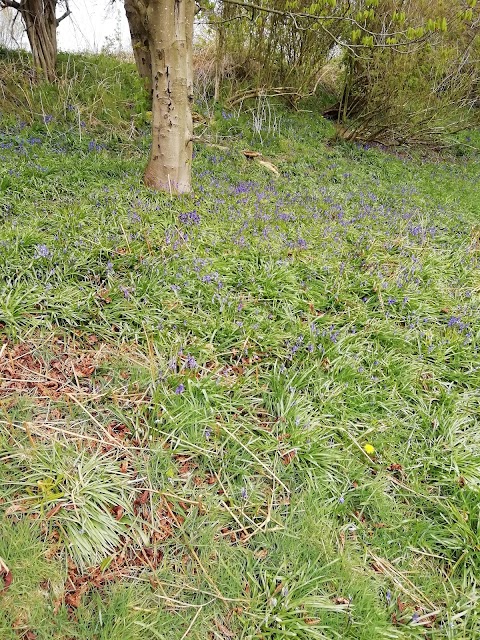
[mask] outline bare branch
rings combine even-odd
[[[0,0],[0,8],[3,8],[8,7],[16,9],[18,12],[20,9],[20,3],[15,1],[16,0]]]
[[[58,27],[61,22],[68,17],[72,13],[70,8],[69,5],[68,0],[65,1],[65,6],[66,10],[65,11],[56,21],[56,26]]]

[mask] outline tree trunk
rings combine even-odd
[[[136,65],[140,77],[144,79],[147,90],[151,96],[152,88],[152,67],[147,26],[145,23],[145,16],[139,9],[138,3],[133,0],[125,0],[124,4],[129,26]]]
[[[225,51],[225,26],[221,22],[216,29],[215,75],[214,102],[218,103],[220,99],[220,92],[223,73],[223,67]],[[223,20],[223,14],[220,19]]]
[[[36,72],[41,71],[47,80],[51,81],[55,79],[55,69],[57,54],[57,27],[56,8],[57,0],[21,0],[19,9],[25,26],[33,57],[33,63]]]
[[[145,174],[145,184],[155,189],[173,193],[188,193],[191,189],[192,142],[193,130],[191,107],[193,100],[193,22],[195,10],[195,0],[150,0],[146,7],[146,14],[152,69],[152,145],[150,158]]]

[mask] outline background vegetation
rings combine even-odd
[[[480,10],[475,0],[417,0],[409,2],[362,0],[353,4],[345,0],[314,2],[310,0],[280,0],[273,5],[267,0],[252,3],[258,9],[247,9],[249,3],[217,3],[217,12],[211,22],[216,34],[215,46],[209,49],[217,61],[209,67],[215,72],[216,94],[220,95],[221,78],[226,79],[222,93],[232,107],[261,94],[282,94],[292,106],[309,94],[325,100],[325,113],[338,123],[337,134],[342,138],[393,144],[441,144],[443,135],[477,126],[480,67]],[[210,94],[213,95],[214,80],[210,72]]]

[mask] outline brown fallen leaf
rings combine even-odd
[[[97,293],[97,296],[100,300],[106,304],[111,303],[111,299],[109,295],[109,293],[110,293],[108,289],[102,288],[104,289],[100,289]]]
[[[397,606],[400,613],[402,613],[405,609],[407,607],[406,603],[402,602],[403,601],[399,598],[401,597],[397,597]]]
[[[81,590],[78,590],[73,593],[70,593],[65,596],[65,603],[70,606],[74,608],[78,608],[80,606],[82,593]]]
[[[215,619],[215,624],[218,630],[224,637],[225,638],[234,638],[235,634],[227,627],[220,621],[217,619]]]
[[[290,464],[293,460],[297,454],[296,449],[292,449],[281,456],[283,464],[286,466]]]
[[[118,521],[122,518],[124,513],[124,508],[121,506],[119,505],[112,508],[112,511],[116,520]]]
[[[0,594],[6,591],[10,586],[13,580],[13,576],[10,570],[5,562],[1,556],[0,558],[0,578],[3,579],[4,584],[4,588],[0,590]]]
[[[7,569],[6,571],[4,570],[0,571],[0,576],[3,580],[4,584],[4,588],[0,590],[0,594],[4,593],[11,585],[13,580],[13,577],[12,572]]]
[[[386,469],[389,471],[393,472],[398,471],[402,471],[403,469],[402,465],[397,463],[393,463]]]
[[[140,496],[136,498],[135,503],[145,505],[148,500],[150,494],[148,490],[144,490]]]
[[[5,514],[6,516],[10,516],[18,512],[24,513],[27,511],[27,507],[25,505],[17,504],[12,504],[5,510]]]
[[[91,364],[84,363],[80,363],[75,369],[75,372],[78,378],[89,377],[92,375],[95,370],[95,366]]]
[[[52,508],[45,516],[46,520],[50,519],[52,517],[58,513],[61,509],[63,505],[62,504],[58,504]]]

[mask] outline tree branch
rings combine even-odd
[[[297,27],[296,19],[305,19],[320,23],[324,29],[323,22],[334,21],[345,21],[361,29],[367,34],[373,36],[380,36],[383,38],[387,38],[406,35],[407,31],[395,31],[387,33],[378,33],[370,31],[367,27],[356,20],[346,15],[318,15],[301,12],[296,12],[292,11],[275,9],[270,7],[265,7],[254,3],[241,0],[222,0],[223,3],[235,6],[249,10],[262,12],[285,17],[292,19]],[[364,45],[350,44],[348,48],[365,48]],[[389,46],[399,46],[397,45],[382,45],[379,45],[386,48]],[[404,44],[410,44],[416,41],[415,39]]]
[[[58,27],[60,23],[72,13],[70,9],[68,1],[66,1],[65,4],[66,10],[56,21],[56,26]]]
[[[18,12],[20,9],[20,3],[15,1],[16,0],[0,0],[0,8],[3,8],[8,7],[16,9]]]

